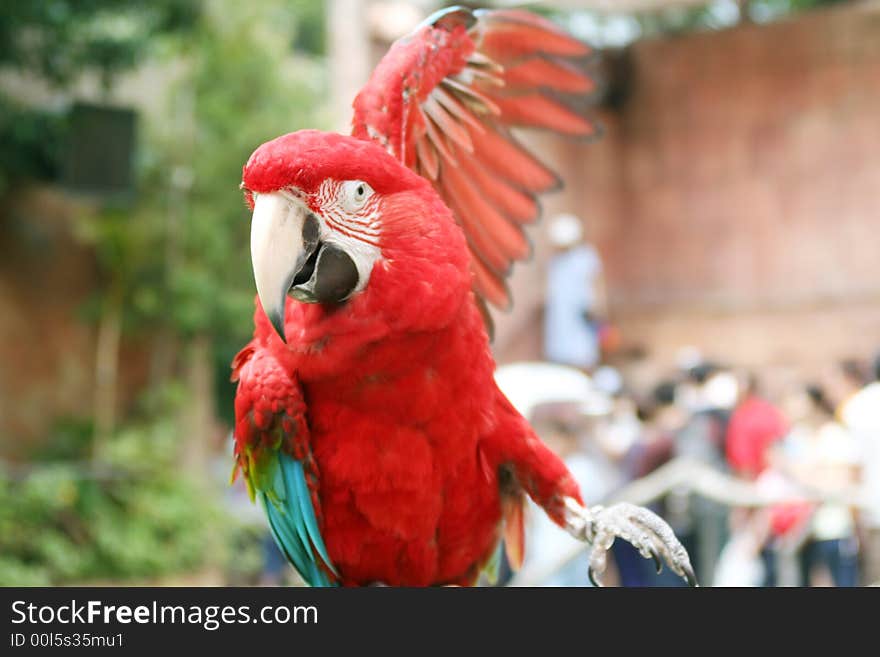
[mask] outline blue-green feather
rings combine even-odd
[[[293,464],[294,477],[287,476],[288,484],[292,479],[294,491],[294,497],[298,500],[308,539],[334,574],[338,574],[333,567],[322,538],[306,481],[302,463],[286,457],[288,462]]]
[[[272,478],[272,493],[264,492],[261,495],[274,537],[288,558],[304,579],[312,586],[333,586],[330,578],[318,565],[318,556],[335,573],[318,526],[317,520],[301,462],[279,451]]]
[[[261,494],[261,499],[264,505],[271,530],[277,543],[289,561],[300,574],[309,574],[308,555],[302,543],[296,534],[281,517],[281,513],[265,494]]]

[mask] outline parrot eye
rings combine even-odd
[[[343,208],[348,212],[356,212],[362,208],[373,193],[373,191],[368,183],[361,181],[347,181],[342,184],[340,198]]]

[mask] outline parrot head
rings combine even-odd
[[[284,315],[288,294],[298,302],[337,307],[368,291],[377,263],[412,260],[426,261],[426,241],[431,242],[432,257],[442,260],[466,260],[443,254],[444,248],[464,252],[463,236],[447,235],[454,221],[428,182],[401,164],[377,144],[347,136],[313,130],[304,130],[279,137],[258,147],[243,168],[242,186],[248,206],[252,209],[251,254],[257,293],[265,314],[285,342]]]

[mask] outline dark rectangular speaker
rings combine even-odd
[[[81,103],[75,103],[71,110],[69,118],[68,142],[64,158],[62,184],[72,192],[124,200],[134,194],[134,176],[133,167],[136,137],[136,114],[134,110]]]

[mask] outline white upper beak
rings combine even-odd
[[[308,210],[300,204],[276,192],[256,195],[251,227],[251,257],[257,291],[263,310],[281,337],[286,341],[284,329],[284,312],[288,292],[298,271],[309,254],[309,250],[304,242],[303,229]]]

